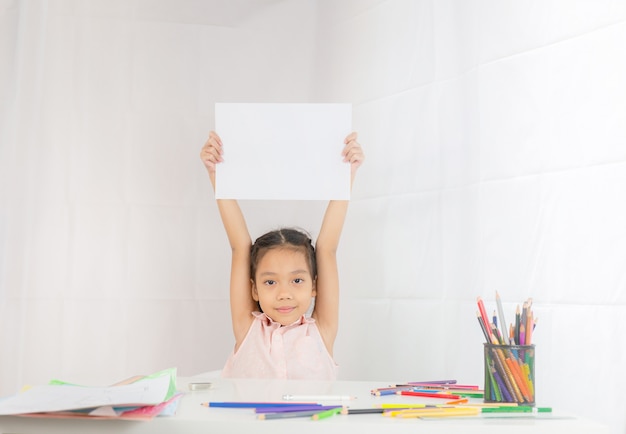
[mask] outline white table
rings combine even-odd
[[[442,403],[442,400],[399,396],[374,397],[370,393],[371,388],[388,386],[382,382],[352,381],[323,382],[268,380],[243,380],[209,379],[200,377],[178,378],[178,389],[186,393],[179,403],[177,416],[156,418],[147,422],[112,420],[48,419],[8,416],[0,417],[0,433],[11,434],[133,433],[159,434],[214,433],[295,434],[320,433],[327,434],[353,432],[360,433],[418,433],[439,434],[448,433],[479,434],[561,434],[609,434],[609,426],[561,413],[556,408],[551,416],[539,418],[520,417],[516,418],[487,418],[483,417],[449,418],[435,420],[405,419],[386,417],[379,414],[355,415],[338,415],[317,422],[307,418],[272,420],[258,420],[252,409],[209,408],[201,405],[205,401],[282,401],[283,395],[350,395],[358,398],[342,402],[353,408],[371,407],[382,402]],[[190,392],[188,382],[212,381],[212,389]],[[325,404],[334,404],[339,401],[321,401]]]

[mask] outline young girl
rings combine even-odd
[[[236,200],[217,199],[217,205],[232,251],[230,286],[230,303],[235,346],[222,372],[222,377],[241,378],[268,378],[332,380],[336,378],[337,366],[333,359],[333,347],[338,328],[339,283],[336,252],[348,207],[348,201],[329,200],[315,248],[307,233],[294,229],[282,229],[270,232],[260,237],[252,244],[245,220]],[[215,189],[215,166],[223,161],[223,145],[219,136],[213,130],[201,151],[200,156],[208,171],[211,182]],[[344,139],[343,160],[351,164],[351,181],[365,158],[355,132]],[[310,319],[305,316],[314,297],[315,303]]]

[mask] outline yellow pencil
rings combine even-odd
[[[428,412],[441,412],[445,410],[454,410],[462,407],[444,406],[446,407],[440,407],[432,408],[434,407],[420,408],[399,408],[396,410],[391,410],[384,413],[383,415],[387,416],[394,417],[404,414],[422,414]]]
[[[379,405],[380,408],[387,409],[418,408],[426,408],[426,404],[414,403],[410,404],[388,403],[384,403]],[[429,407],[433,407],[432,403]]]
[[[420,411],[414,411],[408,410],[404,412],[401,412],[395,417],[406,418],[437,417],[438,418],[442,417],[465,416],[471,416],[478,415],[482,411],[478,408],[449,408],[447,409],[428,409]]]

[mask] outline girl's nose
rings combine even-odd
[[[290,291],[288,291],[288,289],[283,287],[283,288],[280,289],[277,295],[279,300],[285,300],[292,299],[292,295]]]

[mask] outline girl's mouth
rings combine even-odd
[[[277,311],[282,314],[286,314],[292,312],[295,308],[296,307],[287,306],[283,306],[285,307],[280,307],[276,308]]]

